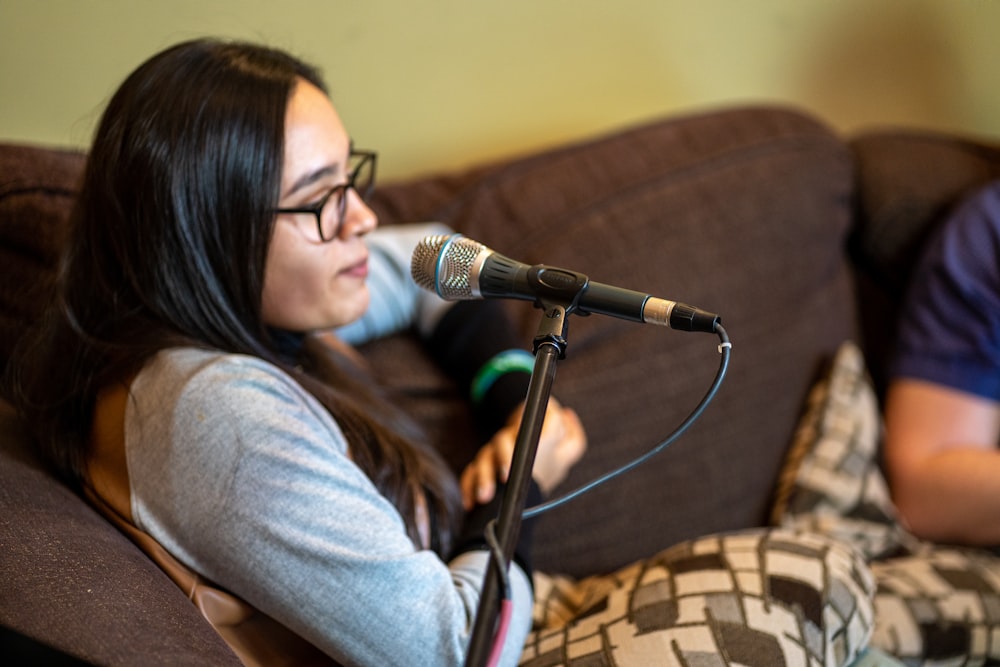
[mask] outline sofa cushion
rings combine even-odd
[[[795,419],[818,362],[855,330],[850,283],[842,249],[851,214],[852,168],[849,153],[836,135],[809,115],[786,109],[740,108],[670,118],[573,145],[483,168],[465,177],[428,178],[381,188],[373,203],[384,224],[434,218],[518,261],[560,266],[585,273],[594,279],[719,312],[734,344],[729,374],[714,402],[685,436],[649,463],[540,518],[535,542],[538,567],[579,576],[606,572],[696,536],[765,524],[773,487]],[[571,489],[631,460],[658,444],[696,406],[717,370],[719,358],[715,336],[671,331],[600,316],[571,319],[566,359],[559,363],[553,394],[579,410],[590,438],[589,451],[561,489]],[[453,416],[463,394],[429,375],[397,372],[418,351],[414,342],[395,339],[365,349],[373,363],[445,442],[457,439]],[[507,303],[529,348],[541,313],[524,302]]]
[[[0,626],[10,629],[7,638],[24,637],[92,664],[149,665],[240,665],[239,661],[186,597],[141,551],[65,486],[56,481],[30,452],[27,437],[8,403],[0,402],[0,586]],[[18,646],[32,646],[29,642],[18,642]]]

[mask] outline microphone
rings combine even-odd
[[[721,322],[721,316],[684,304],[589,280],[587,276],[573,271],[544,265],[530,266],[499,254],[482,244],[459,234],[426,236],[416,247],[412,255],[411,272],[414,280],[422,288],[435,292],[443,299],[452,301],[486,298],[511,298],[532,301],[540,305],[547,300],[556,300],[567,306],[567,311],[577,310],[583,314],[597,313],[632,321],[665,326],[677,330],[715,333]]]

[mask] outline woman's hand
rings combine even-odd
[[[575,410],[564,407],[555,399],[549,399],[536,453],[532,475],[542,492],[547,495],[564,479],[570,468],[585,454],[587,443],[586,433]],[[488,503],[495,495],[497,482],[507,482],[512,462],[514,449],[523,411],[523,406],[511,418],[480,450],[460,476],[460,486],[464,504],[467,509],[478,503]]]

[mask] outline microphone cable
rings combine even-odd
[[[494,565],[495,574],[498,578],[499,584],[497,627],[494,632],[490,655],[488,656],[487,667],[495,667],[499,662],[513,611],[512,591],[508,572],[504,564],[504,554],[496,533],[497,519],[493,519],[487,524],[484,535],[487,545],[492,555],[491,561]]]
[[[522,514],[523,519],[532,518],[563,505],[609,481],[643,464],[673,443],[697,421],[716,395],[728,370],[732,346],[727,333],[721,323],[717,323],[715,330],[720,340],[718,347],[720,362],[716,375],[706,393],[691,413],[665,439],[648,451],[629,462],[581,486],[558,497],[524,510]]]
[[[533,518],[567,503],[645,463],[671,445],[699,419],[706,408],[714,399],[727,373],[732,346],[727,333],[721,323],[717,323],[715,331],[720,339],[718,347],[720,362],[714,379],[703,397],[693,410],[665,439],[648,451],[629,462],[559,497],[522,511],[522,519]],[[506,637],[512,608],[511,589],[507,571],[503,565],[504,557],[495,532],[497,520],[493,519],[486,525],[485,538],[488,546],[493,555],[492,561],[496,564],[495,575],[499,578],[500,584],[498,624],[493,637],[492,650],[486,665],[491,667],[497,664]]]

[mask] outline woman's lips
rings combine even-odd
[[[368,259],[366,255],[359,261],[347,266],[346,268],[341,271],[342,274],[358,278],[366,278],[368,275]]]

